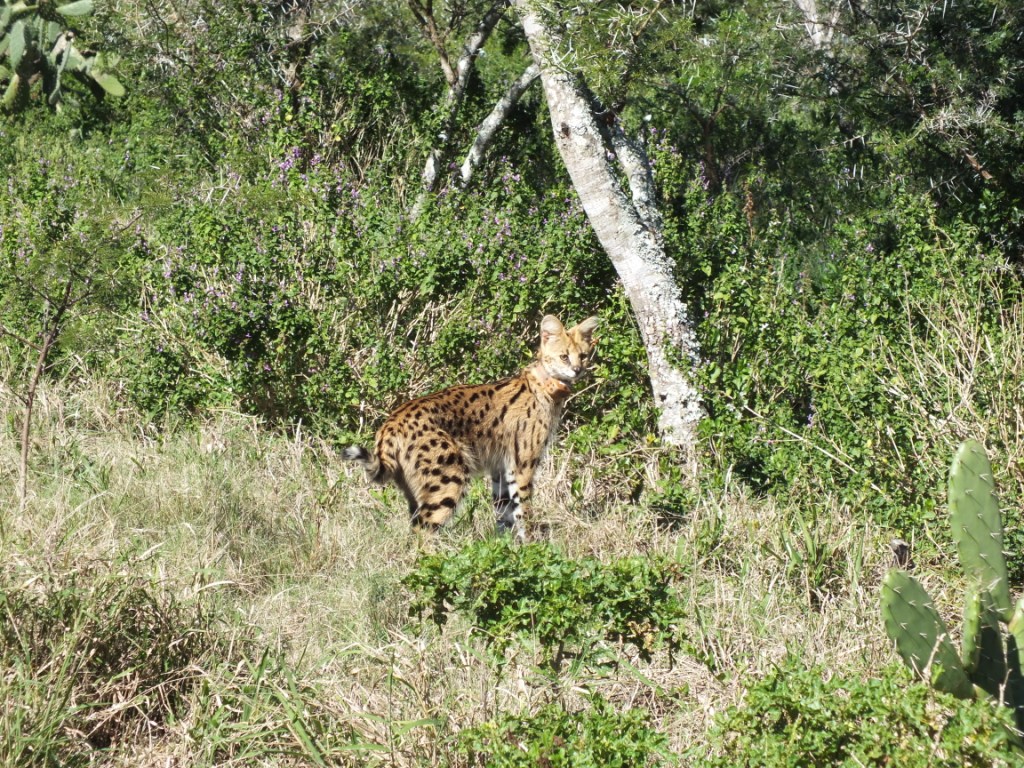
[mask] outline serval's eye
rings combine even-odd
[[[561,356],[561,360],[566,363],[570,362],[570,358],[568,354],[562,354]]]

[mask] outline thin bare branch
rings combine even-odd
[[[509,6],[510,0],[494,0],[471,35],[464,42],[452,76],[448,77],[449,87],[444,103],[445,119],[437,138],[437,142],[428,155],[422,175],[422,189],[410,214],[414,220],[422,209],[428,195],[437,188],[441,170],[451,151],[452,136],[475,62],[494,29]],[[419,0],[410,0],[410,3],[419,3]],[[421,11],[426,11],[425,7],[420,5]]]
[[[62,321],[66,313],[77,301],[71,297],[78,280],[74,275],[66,280],[61,297],[57,302],[52,315],[44,318],[42,333],[42,344],[38,346],[32,345],[38,352],[36,364],[30,378],[24,399],[24,413],[21,434],[21,449],[19,467],[19,509],[23,513],[28,503],[28,463],[31,446],[31,433],[33,409],[39,384],[46,366],[50,352],[60,333]]]
[[[453,88],[458,80],[455,71],[451,65],[446,45],[447,41],[446,35],[439,30],[433,12],[433,8],[431,0],[424,2],[417,0],[408,0],[408,5],[414,17],[438,55],[440,65],[446,81]]]
[[[0,324],[0,335],[3,335],[13,339],[25,346],[37,351],[40,349],[40,345],[12,331],[2,324]]]

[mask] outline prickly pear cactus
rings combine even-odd
[[[952,533],[965,574],[974,585],[990,594],[1003,621],[1009,622],[1012,609],[1008,584],[1007,570],[1003,553],[1003,532],[991,466],[982,444],[970,439],[962,444],[954,456],[950,472],[948,493]]]
[[[1014,612],[1008,625],[1009,634],[1015,639],[1016,650],[1024,651],[1024,598],[1021,598],[1016,605]]]
[[[959,556],[968,583],[962,635],[962,658],[949,640],[949,632],[924,589],[915,579],[899,569],[890,571],[882,583],[881,605],[885,628],[904,661],[919,674],[929,676],[934,687],[967,699],[983,693],[1014,708],[1017,730],[1024,733],[1024,674],[1020,668],[1024,643],[1024,598],[1012,609],[1003,549],[1002,527],[990,463],[980,442],[967,441],[957,450],[950,470],[949,485],[950,521]],[[1014,742],[1024,746],[1015,735]]]
[[[110,71],[112,60],[100,53],[84,52],[77,48],[75,31],[67,28],[72,19],[93,14],[93,0],[72,0],[68,3],[49,0],[27,3],[22,0],[0,0],[0,83],[6,82],[6,88],[0,100],[0,107],[8,111],[16,110],[27,102],[31,84],[38,80],[49,105],[59,109],[65,98],[64,83],[69,76],[85,85],[95,96],[109,95],[122,96],[125,89]]]
[[[983,602],[981,592],[975,592],[968,595],[964,607],[962,635],[962,656],[964,668],[968,673],[972,673],[976,670],[980,657],[982,642],[982,624]]]
[[[974,698],[973,685],[949,637],[949,631],[924,588],[912,577],[900,570],[892,570],[887,575],[882,584],[882,613],[887,633],[895,641],[897,649],[904,661],[918,674],[927,675],[936,688],[965,699]]]
[[[963,643],[964,665],[968,672],[972,683],[993,697],[999,697],[1001,688],[1006,684],[1008,677],[1007,658],[1000,621],[1000,615],[990,594],[983,591],[969,594],[965,608],[965,624],[963,630]]]
[[[1021,668],[1021,663],[1024,658],[1024,597],[1017,603],[1008,626],[1009,634],[1007,638],[1007,663],[1009,668],[1008,699],[1016,704],[1016,718],[1018,730],[1024,732],[1024,672]]]

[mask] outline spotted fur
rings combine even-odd
[[[592,336],[598,320],[592,317],[567,331],[557,318],[548,314],[541,322],[541,339],[536,361],[517,375],[495,383],[457,386],[410,401],[396,409],[378,430],[373,454],[358,445],[345,449],[345,458],[363,463],[371,480],[378,483],[393,482],[406,496],[413,527],[435,530],[449,519],[462,498],[471,476],[490,476],[492,483],[492,496],[498,528],[524,540],[526,533],[524,508],[532,493],[534,473],[559,423],[562,408],[584,368],[594,342]]]

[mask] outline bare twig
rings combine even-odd
[[[23,345],[38,351],[40,350],[40,345],[10,330],[2,324],[0,324],[0,335],[3,335],[13,339]]]
[[[40,380],[45,370],[49,354],[59,335],[63,319],[67,311],[83,297],[72,297],[77,278],[73,275],[67,279],[62,293],[53,310],[52,316],[44,319],[41,334],[41,344],[37,345],[28,342],[38,353],[35,367],[30,377],[24,399],[24,413],[21,434],[21,446],[19,468],[19,512],[24,513],[27,504],[28,494],[28,464],[31,442],[31,429],[33,409]]]
[[[462,44],[461,53],[453,69],[447,54],[442,45],[439,51],[442,68],[449,86],[443,106],[445,117],[435,143],[428,156],[423,170],[421,191],[410,214],[413,219],[417,218],[427,198],[437,187],[441,171],[451,150],[451,141],[476,59],[508,7],[510,0],[494,0],[473,31]],[[430,2],[422,3],[410,0],[410,6],[436,49],[438,44],[434,37],[436,33],[436,24],[433,20]]]

